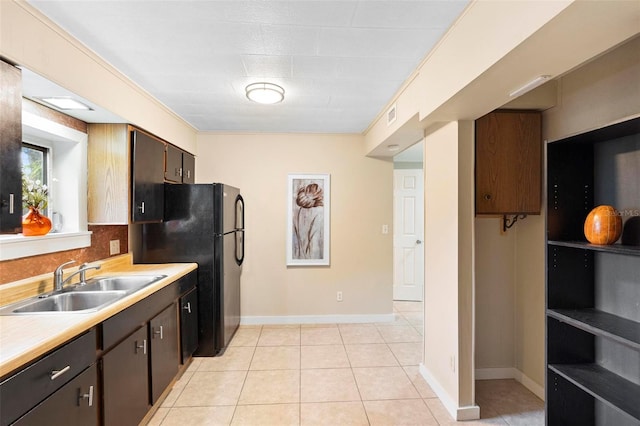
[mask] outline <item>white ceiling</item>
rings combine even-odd
[[[220,1],[216,0],[140,1],[111,1],[27,0],[35,7],[106,60],[200,131],[250,131],[273,132],[352,133],[363,132],[465,8],[469,0],[422,0],[402,1],[354,0]],[[245,85],[260,81],[272,82],[285,87],[285,102],[270,106],[254,104],[245,98]],[[25,86],[25,93],[34,91]]]

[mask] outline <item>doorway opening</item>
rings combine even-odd
[[[405,301],[422,302],[424,295],[424,190],[423,157],[423,142],[420,141],[394,157],[394,170],[393,249],[393,301]]]

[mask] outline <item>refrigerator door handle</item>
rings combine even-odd
[[[244,212],[244,201],[243,197],[239,194],[236,198],[235,203],[235,230],[244,230],[244,219],[245,221]]]
[[[244,258],[244,231],[240,230],[236,232],[234,237],[235,254],[235,258],[236,262],[239,266],[243,264]],[[238,242],[239,238],[241,239],[240,243],[240,247],[238,247]]]

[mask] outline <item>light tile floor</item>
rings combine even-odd
[[[380,324],[337,324],[262,326],[241,326],[223,356],[212,358],[196,358],[171,391],[148,425],[249,425],[253,426],[308,425],[456,425],[419,372],[422,350],[422,304],[414,302],[394,302],[395,322]],[[543,402],[514,380],[477,381],[476,388],[477,403],[481,406],[481,420],[457,423],[468,425],[521,425],[532,426],[545,424]]]

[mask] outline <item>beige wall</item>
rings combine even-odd
[[[425,241],[429,242],[425,247],[424,357],[423,368],[429,382],[440,390],[439,395],[450,412],[465,416],[458,410],[474,405],[473,362],[473,213],[473,135],[471,123],[451,122],[425,137],[424,146],[425,196]]]
[[[524,375],[524,381],[531,380],[533,386],[543,387],[545,382],[544,353],[545,323],[545,200],[541,216],[530,216],[520,221],[506,235],[499,235],[499,219],[476,219],[476,368],[514,367]],[[640,115],[640,38],[636,38],[559,79],[557,106],[545,111],[543,117],[543,139],[552,141]]]
[[[551,141],[587,131],[640,115],[640,36],[560,79],[558,105],[543,113],[543,139]],[[516,237],[516,367],[539,385],[544,385],[544,346],[545,224],[544,215],[529,218],[517,224]]]
[[[476,280],[476,369],[499,368],[509,368],[515,365],[515,252],[515,227],[504,233],[502,231],[502,218],[483,218],[477,217],[475,221],[475,239],[476,253],[475,266]],[[517,227],[523,222],[518,222]]]
[[[392,232],[383,236],[380,229],[383,224],[392,225],[393,163],[364,157],[362,153],[363,137],[357,135],[238,134],[234,135],[202,134],[197,139],[198,153],[196,167],[196,182],[223,182],[240,188],[246,201],[246,258],[242,278],[242,316],[367,315],[392,314]],[[330,173],[331,180],[331,265],[327,267],[287,267],[285,254],[287,207],[287,173]],[[343,291],[344,302],[336,302],[336,291]]]

